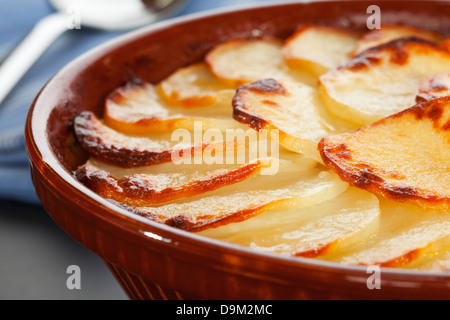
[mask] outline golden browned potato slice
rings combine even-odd
[[[252,153],[247,148],[245,158],[228,160],[225,154],[208,162],[205,154],[195,155],[188,161],[174,161],[137,168],[123,168],[111,165],[93,158],[77,170],[75,175],[80,182],[103,197],[132,206],[146,206],[163,203],[215,190],[224,186],[240,182],[258,174],[269,175],[295,173],[313,169],[318,164],[314,160],[286,151],[282,151],[275,154],[266,154]]]
[[[317,148],[318,142],[331,132],[344,132],[357,127],[347,123],[334,121],[323,107],[316,89],[301,83],[286,81],[280,82],[273,79],[266,79],[247,84],[239,88],[233,101],[234,119],[259,131],[266,130],[272,139],[279,141],[280,145],[291,151],[301,153],[316,160],[321,161]]]
[[[130,84],[118,89],[107,98],[104,115],[104,121],[106,125],[122,133],[133,135],[145,135],[150,133],[159,132],[170,131],[181,128],[189,130],[194,130],[196,123],[201,125],[204,130],[211,129],[218,129],[241,128],[239,124],[231,118],[232,112],[231,105],[226,104],[212,105],[208,107],[194,108],[189,108],[173,106],[166,104],[159,95],[154,85],[147,83]]]
[[[223,107],[230,106],[235,91],[226,86],[215,77],[210,71],[207,65],[203,63],[199,63],[178,70],[169,77],[161,82],[158,87],[159,92],[164,100],[171,105],[181,106],[187,108],[212,106]]]
[[[450,150],[448,146],[450,139],[450,97],[444,97],[420,104],[395,115],[353,132],[339,135],[329,136],[322,140],[319,147],[324,163],[338,173],[343,180],[358,187],[395,201],[412,203],[425,208],[430,208],[438,210],[450,210]]]
[[[446,73],[444,74],[440,74],[426,78],[419,88],[419,94],[416,99],[417,103],[435,99],[441,97],[450,96],[450,73]]]
[[[282,211],[269,211],[240,223],[223,226],[216,229],[210,229],[202,232],[201,235],[253,248],[258,251],[313,258],[328,254],[337,250],[350,247],[368,239],[378,231],[380,220],[380,210],[378,198],[368,192],[355,188],[351,188],[333,199],[313,206]]]
[[[391,25],[385,25],[380,29],[375,29],[365,34],[358,43],[355,50],[354,49],[353,55],[356,55],[366,50],[380,45],[385,44],[391,41],[403,38],[414,37],[423,39],[438,43],[443,40],[443,36],[441,33],[433,31],[421,29],[409,26]]]
[[[131,206],[149,206],[163,203],[208,192],[228,185],[240,182],[270,167],[271,159],[260,159],[248,163],[227,168],[223,166],[206,166],[184,165],[188,168],[179,167],[171,163],[152,166],[146,170],[152,172],[151,174],[142,172],[145,170],[134,170],[136,173],[132,174],[133,170],[124,176],[117,177],[120,171],[126,171],[92,160],[75,172],[76,179],[101,196]],[[171,165],[179,168],[178,172],[161,171]],[[208,170],[194,170],[200,168]],[[187,168],[189,171],[181,171]]]
[[[336,115],[363,125],[371,123],[401,111],[414,105],[420,84],[426,77],[450,71],[450,53],[425,40],[414,39],[400,39],[366,51],[339,67],[320,77],[319,88],[322,100],[329,110]]]
[[[284,79],[295,79],[315,86],[317,80],[304,74],[293,71],[288,67],[283,57],[282,51],[283,43],[281,40],[270,38],[254,39],[249,40],[243,39],[234,39],[219,45],[208,53],[205,60],[213,74],[226,85],[235,88],[247,83],[267,78]]]
[[[244,221],[266,211],[305,207],[331,200],[343,192],[348,188],[348,184],[339,179],[336,174],[319,169],[313,169],[295,173],[291,172],[274,176],[257,176],[247,179],[240,183],[233,184],[205,194],[192,197],[183,201],[179,201],[161,206],[143,207],[135,207],[130,210],[152,220],[185,230],[198,232],[212,227],[216,227],[230,223]]]
[[[416,206],[394,202],[386,200],[381,200],[380,204],[381,210],[381,219],[379,232],[368,240],[351,248],[347,248],[331,254],[323,259],[350,265],[377,265],[392,268],[407,267],[425,256],[438,253],[450,247],[450,214],[447,212],[441,212],[428,209],[423,209]]]
[[[227,141],[202,141],[197,144],[185,143],[178,141],[173,141],[171,133],[155,134],[151,137],[141,137],[125,135],[112,129],[105,125],[91,112],[87,112],[82,113],[75,118],[74,129],[77,139],[83,149],[95,158],[116,166],[127,168],[139,167],[168,162],[177,159],[182,159],[186,157],[191,157],[200,154],[212,148],[218,152],[234,151],[238,148],[244,148],[245,144],[238,140]]]
[[[283,55],[289,67],[299,70],[307,72],[317,77],[338,66],[347,61],[354,50],[360,38],[360,34],[349,30],[336,28],[325,26],[305,26],[298,29],[285,43],[283,49]]]

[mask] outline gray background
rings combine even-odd
[[[86,249],[60,229],[40,206],[27,205],[13,202],[0,202],[0,299],[5,300],[123,300],[128,298],[112,274],[100,258]],[[78,265],[81,270],[81,290],[69,290],[66,284],[67,278],[71,275],[66,273],[67,268],[72,265]]]

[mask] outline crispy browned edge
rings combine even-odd
[[[444,34],[440,32],[403,25],[397,25],[393,24],[389,25],[384,24],[380,29],[375,29],[368,32],[363,35],[361,39],[363,41],[367,40],[370,41],[375,41],[382,40],[385,32],[386,28],[397,28],[397,27],[409,29],[411,31],[419,33],[421,35],[411,35],[408,37],[414,37],[422,39],[429,41],[434,41],[437,43],[441,42],[444,38]],[[422,36],[424,32],[428,34],[429,37],[426,38]],[[433,40],[429,39],[433,37]],[[401,38],[406,38],[405,36]]]
[[[156,90],[159,95],[163,100],[172,105],[186,108],[203,107],[211,105],[216,101],[215,97],[208,96],[198,97],[193,97],[182,99],[178,96],[177,92],[172,92],[171,94],[167,94],[162,88],[161,83],[156,86]],[[119,105],[126,101],[128,95],[143,88],[144,86],[150,84],[138,78],[134,78],[133,80],[128,82],[124,86],[117,89],[110,93],[106,99],[106,101],[111,101]],[[152,123],[152,118],[147,119],[143,119],[137,122],[136,121],[136,125],[143,125],[147,123],[147,125]]]
[[[293,254],[293,256],[297,257],[310,258],[315,258],[326,255],[329,251],[333,244],[334,243],[330,243],[325,245],[324,245],[304,251],[298,252]]]
[[[118,104],[122,104],[126,100],[128,95],[132,94],[135,91],[137,91],[143,88],[147,83],[143,80],[139,78],[133,78],[132,80],[127,82],[124,86],[120,87],[113,91],[106,97],[106,101],[110,100],[111,101]]]
[[[272,203],[232,213],[225,216],[218,217],[214,215],[205,215],[201,217],[195,222],[189,215],[181,215],[168,219],[164,219],[151,212],[147,211],[118,202],[110,200],[113,203],[129,211],[145,218],[149,218],[153,221],[163,224],[182,230],[196,233],[208,229],[215,228],[229,224],[241,222],[262,213],[266,207],[272,205]]]
[[[174,150],[139,150],[126,147],[108,139],[102,132],[100,127],[101,123],[94,113],[86,111],[81,113],[75,118],[74,125],[74,130],[78,141],[84,150],[93,157],[106,163],[124,168],[132,168],[145,166],[159,164],[171,161]],[[180,151],[179,154],[185,156],[190,154],[193,155],[196,149],[194,146]],[[206,148],[208,144],[203,144],[202,149]]]
[[[369,48],[356,55],[347,62],[335,69],[340,70],[347,69],[353,71],[359,71],[381,63],[380,53],[386,51],[390,51],[391,55],[391,62],[400,65],[408,64],[409,57],[409,53],[406,47],[410,45],[418,44],[448,55],[450,55],[448,51],[441,47],[438,43],[417,37],[412,36],[398,39],[385,43],[375,47]]]
[[[153,132],[157,132],[174,129],[176,119],[172,119],[164,120],[159,118],[153,117],[142,118],[137,121],[133,121],[129,122],[112,116],[108,113],[108,104],[106,103],[104,116],[103,120],[106,126],[119,131],[125,134],[134,135],[140,135],[148,133],[149,129],[151,128]],[[121,105],[128,99],[130,95],[137,91],[142,90],[143,87],[150,84],[138,78],[134,78],[133,80],[128,82],[123,86],[116,89],[107,96],[106,101]],[[165,124],[161,127],[161,123]]]
[[[320,141],[318,148],[325,165],[337,173],[341,179],[356,187],[363,189],[382,196],[388,199],[399,202],[409,202],[420,206],[424,203],[431,207],[438,207],[442,209],[448,209],[450,206],[450,197],[442,197],[427,193],[422,190],[408,186],[402,187],[386,187],[384,178],[374,172],[373,168],[369,164],[361,163],[350,164],[347,160],[351,160],[351,151],[349,147],[343,143],[336,145],[330,141],[333,136],[327,136]],[[358,132],[372,126],[382,125],[385,121],[401,117],[407,114],[412,114],[419,120],[428,118],[433,122],[435,127],[439,127],[443,130],[450,130],[450,120],[441,126],[439,121],[444,113],[443,104],[450,105],[450,97],[445,97],[425,102],[424,102],[365,127],[359,129],[353,132]],[[350,135],[354,133],[347,133],[343,135]],[[345,161],[338,161],[343,159]]]
[[[114,178],[110,173],[103,170],[99,170],[89,165],[85,165],[79,168],[75,173],[76,178],[87,187],[101,196],[131,206],[139,207],[167,203],[167,202],[200,194],[215,190],[221,187],[242,181],[248,178],[252,175],[260,171],[262,167],[261,162],[255,162],[222,174],[214,176],[207,180],[196,181],[178,188],[168,188],[158,191],[154,183],[142,175],[133,175],[118,179]]]
[[[288,94],[283,85],[274,79],[264,79],[249,83],[238,88],[235,96],[232,102],[233,108],[233,118],[237,121],[250,127],[258,131],[260,131],[269,125],[269,121],[266,120],[248,110],[245,100],[245,94],[249,91],[257,93],[267,93],[284,95]],[[270,100],[265,100],[265,103],[272,105],[276,105],[276,103]]]
[[[416,103],[420,103],[435,99],[443,96],[438,94],[450,90],[450,88],[444,83],[440,81],[439,75],[435,76],[429,77],[423,81],[419,89],[419,93],[416,99]],[[450,73],[448,73],[449,78],[450,77]]]

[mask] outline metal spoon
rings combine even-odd
[[[130,30],[162,19],[174,14],[183,8],[186,1],[182,0],[48,0],[57,12],[42,19],[29,34],[9,56],[0,67],[0,104],[23,76],[49,46],[55,40],[66,31],[83,27],[87,27],[110,31],[115,30]]]

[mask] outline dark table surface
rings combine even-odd
[[[123,300],[128,298],[103,261],[71,238],[55,224],[48,214],[39,206],[3,201],[0,205],[0,254],[0,299],[5,300]],[[67,279],[72,275],[67,273],[67,268],[73,265],[80,267],[80,290],[69,290],[67,286]]]

